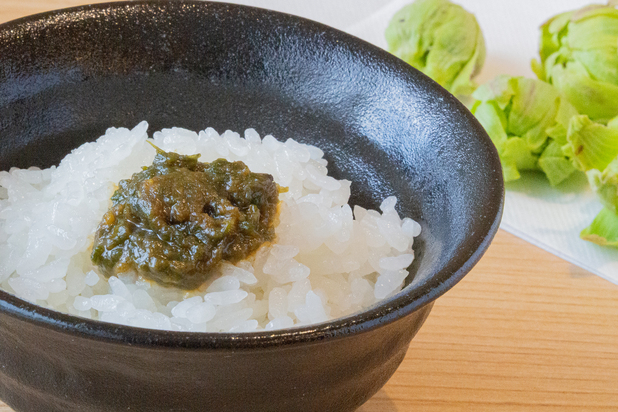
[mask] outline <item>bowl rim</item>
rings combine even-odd
[[[322,323],[270,331],[233,333],[225,332],[183,332],[142,328],[110,323],[71,315],[36,305],[0,289],[0,315],[5,315],[63,333],[86,339],[93,339],[107,343],[156,348],[194,349],[231,349],[235,350],[315,343],[327,339],[337,339],[372,330],[391,323],[430,304],[461,280],[483,256],[498,230],[504,207],[504,186],[500,162],[495,147],[493,156],[487,160],[487,169],[492,173],[497,185],[494,192],[501,195],[492,204],[491,224],[486,231],[475,236],[476,242],[466,250],[468,254],[463,264],[457,266],[451,262],[418,285],[409,285],[393,296],[382,300],[364,310]],[[411,66],[382,49],[345,32],[306,18],[262,8],[235,4],[195,0],[144,0],[107,2],[64,8],[26,16],[0,24],[0,34],[25,25],[51,19],[60,15],[69,15],[91,10],[99,10],[149,6],[164,7],[169,4],[179,3],[203,7],[218,7],[224,9],[251,9],[255,12],[282,16],[302,25],[315,25],[345,40],[369,49],[375,54],[402,70],[417,71]],[[480,139],[491,141],[478,121],[470,114],[470,120],[479,133],[474,133]],[[463,107],[454,97],[442,89],[445,97],[454,100]]]

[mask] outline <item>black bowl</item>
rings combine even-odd
[[[278,331],[240,334],[184,333],[140,329],[81,319],[42,308],[0,291],[0,398],[17,411],[79,412],[142,411],[352,411],[377,392],[401,363],[410,342],[429,313],[434,300],[460,280],[482,256],[498,228],[503,202],[503,184],[498,156],[486,133],[461,103],[428,78],[388,53],[346,34],[314,22],[261,9],[216,3],[180,1],[151,1],[93,5],[41,14],[0,25],[0,168],[56,165],[71,149],[102,134],[108,126],[132,127],[142,120],[150,121],[151,131],[172,125],[197,130],[210,126],[218,130],[254,128],[259,132],[317,145],[325,151],[334,177],[353,180],[352,203],[375,209],[386,195],[399,196],[399,213],[420,221],[424,231],[415,244],[417,258],[404,291],[363,312],[319,325]]]

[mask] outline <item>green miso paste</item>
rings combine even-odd
[[[277,211],[279,188],[270,174],[252,173],[242,161],[232,162],[222,159],[209,163],[198,162],[199,155],[186,156],[158,149],[153,164],[126,180],[122,180],[112,197],[112,207],[107,211],[97,229],[91,257],[93,263],[108,277],[120,273],[134,271],[140,276],[163,285],[189,290],[197,288],[211,277],[214,269],[222,260],[235,263],[248,257],[265,242],[274,240],[274,223]]]

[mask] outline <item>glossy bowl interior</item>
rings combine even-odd
[[[416,258],[404,291],[363,312],[322,324],[288,330],[242,334],[201,334],[146,330],[81,319],[47,310],[0,291],[0,398],[19,411],[189,411],[194,410],[353,411],[381,387],[401,362],[409,343],[431,309],[432,302],[462,278],[482,256],[498,228],[503,202],[503,185],[500,165],[495,149],[483,129],[463,105],[434,82],[390,54],[337,30],[297,17],[254,8],[217,3],[181,1],[140,1],[87,6],[37,15],[0,25],[0,168],[56,165],[72,148],[97,138],[110,126],[131,128],[144,119],[150,123],[150,132],[173,126],[197,130],[213,126],[217,131],[255,129],[260,133],[316,145],[325,151],[331,175],[353,181],[351,203],[375,209],[389,194],[399,197],[398,212],[420,222],[424,231],[415,243]]]

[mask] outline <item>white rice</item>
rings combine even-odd
[[[201,162],[210,162],[218,158],[243,161],[254,172],[271,174],[279,185],[290,189],[281,195],[280,221],[276,229],[276,243],[259,249],[253,258],[236,264],[222,263],[213,281],[198,290],[189,292],[164,287],[136,278],[133,273],[107,279],[99,275],[89,260],[94,234],[103,214],[111,205],[110,198],[118,183],[152,163],[155,151],[147,142],[147,122],[142,122],[132,130],[111,128],[95,142],[82,145],[64,158],[58,168],[0,171],[0,287],[21,298],[49,308],[87,318],[140,327],[181,331],[224,332],[241,332],[276,329],[321,322],[356,312],[398,292],[402,286],[413,258],[413,238],[420,234],[420,225],[408,218],[401,219],[395,209],[396,197],[385,198],[380,208],[382,212],[349,206],[350,182],[327,176],[327,163],[320,148],[302,144],[290,139],[283,144],[270,135],[261,138],[255,130],[248,129],[243,137],[228,130],[220,136],[212,127],[198,133],[179,128],[165,129],[153,135],[154,144],[164,150],[187,154],[201,153]]]

